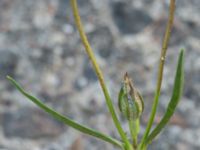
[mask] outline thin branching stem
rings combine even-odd
[[[106,100],[107,105],[113,119],[115,125],[123,141],[127,145],[129,145],[129,142],[124,132],[118,119],[112,103],[111,99],[104,81],[103,75],[98,64],[97,65],[96,59],[94,55],[93,51],[89,43],[86,35],[83,29],[83,26],[80,17],[78,9],[77,2],[76,0],[71,0],[71,4],[73,11],[76,24],[77,27],[83,44],[88,55],[90,60],[91,60],[93,67],[96,73],[100,83],[102,89]]]
[[[151,112],[150,117],[148,121],[147,127],[145,131],[144,135],[141,142],[141,147],[143,147],[144,142],[149,134],[150,131],[153,123],[154,121],[155,116],[159,100],[161,88],[163,76],[164,65],[165,61],[166,54],[169,42],[172,28],[173,24],[174,17],[175,7],[176,0],[170,0],[170,8],[168,21],[165,33],[163,42],[162,47],[160,58],[158,70],[157,83],[155,94],[155,95]]]

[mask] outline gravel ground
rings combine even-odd
[[[84,124],[109,134],[117,138],[119,137],[116,131],[106,107],[104,98],[96,77],[86,55],[75,26],[68,0],[0,0],[0,150],[112,150],[117,149],[110,145],[79,133],[74,130],[55,120],[26,99],[4,78],[9,74],[22,84],[25,88],[44,102],[58,111]],[[127,71],[133,79],[136,85],[141,92],[145,100],[145,111],[142,117],[141,136],[144,131],[152,103],[156,79],[158,58],[160,54],[161,44],[167,18],[167,13],[170,0],[78,0],[81,15],[85,30],[93,48],[98,61],[102,69],[114,103],[117,104],[117,94],[121,85],[123,74]],[[161,99],[155,123],[156,124],[163,114],[170,97],[179,49],[184,47],[186,51],[185,64],[185,83],[184,94],[175,114],[167,127],[153,143],[149,148],[151,150],[200,150],[200,104],[199,102],[200,96],[200,5],[199,0],[177,0],[177,7],[174,26],[167,56],[162,89]],[[121,120],[125,129],[127,129],[126,123],[123,118]]]

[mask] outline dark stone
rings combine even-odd
[[[0,149],[4,150],[5,149],[7,148],[2,145],[0,145]]]
[[[128,4],[121,2],[117,2],[112,5],[114,21],[115,21],[121,33],[126,34],[135,34],[141,31],[142,30],[151,23],[152,23],[152,19],[149,15],[148,13],[147,13],[143,10],[135,9],[131,8]]]
[[[18,110],[12,112],[8,112],[4,114],[3,115],[2,124],[4,133],[6,137],[12,137],[31,138],[36,138],[49,137],[53,137],[57,136],[63,132],[64,128],[63,124],[55,120],[50,116],[46,113],[42,111],[37,109],[27,108],[22,108]]]
[[[4,107],[10,107],[14,105],[13,101],[12,101],[9,99],[1,98],[0,101],[0,105]]]
[[[56,13],[55,18],[57,20],[59,20],[59,25],[60,23],[60,22],[65,23],[66,23],[66,19],[67,17],[67,21],[72,21],[73,19],[72,10],[70,5],[70,1],[68,0],[60,0],[59,2],[59,6]],[[87,17],[88,15],[89,14],[93,14],[90,12],[94,12],[94,10],[92,10],[92,5],[90,1],[88,0],[83,1],[81,0],[77,0],[78,5],[80,14],[82,17],[83,18]]]
[[[74,88],[78,90],[79,91],[83,89],[84,87],[85,89],[85,86],[89,85],[86,83],[87,84],[83,84],[81,80],[85,80],[87,80],[82,77],[81,78],[80,80],[80,77],[76,79],[74,83]]]
[[[198,23],[191,21],[185,21],[186,26],[187,24],[188,29],[186,30],[188,33],[188,30],[190,34],[187,36],[192,36],[196,38],[200,38],[200,32],[199,28],[200,30],[200,25],[198,25]]]
[[[184,96],[192,100],[194,99],[198,99],[199,98],[197,92],[196,94],[197,90],[196,92],[194,88],[191,88],[191,85],[190,87],[186,87],[185,89]]]
[[[134,62],[132,63],[141,65],[142,63],[143,61],[144,63],[143,55],[142,50],[143,52],[142,48],[138,47],[133,49],[127,48],[123,51],[120,51],[121,55],[120,53],[119,56],[118,56],[121,61],[130,62]]]
[[[191,1],[185,0],[178,1],[180,0],[178,0],[176,5],[178,6],[177,9],[178,12],[179,10],[179,9],[190,6],[193,6],[193,8],[199,10],[198,7],[199,9],[199,0],[189,0]]]
[[[184,27],[179,25],[179,24],[175,22],[173,28],[172,27],[172,32],[169,43],[169,46],[176,46],[180,44],[184,43],[185,40],[187,36],[187,32],[184,32],[188,29]],[[159,20],[157,20],[154,24],[153,31],[153,35],[155,39],[159,41],[159,43],[162,43],[163,36],[165,33],[167,21],[167,18],[163,18]]]
[[[75,47],[68,46],[70,45],[67,43],[68,44],[64,44],[63,47],[64,47],[62,56],[61,57],[62,59],[66,59],[68,57],[74,57],[75,58],[77,52]]]
[[[8,50],[0,50],[0,78],[3,78],[1,77],[5,78],[6,75],[14,76],[16,67],[17,67],[19,57],[18,59],[18,56],[16,54]]]
[[[97,77],[92,67],[92,66],[89,61],[86,61],[84,68],[83,75],[90,81],[96,81],[97,79]]]
[[[94,32],[90,33],[88,37],[89,37],[89,40],[93,48],[98,50],[99,55],[105,58],[109,58],[112,53],[114,45],[114,43],[113,39],[112,34],[109,29],[108,27],[101,27],[97,28]]]
[[[53,50],[51,48],[47,47],[43,47],[37,51],[41,51],[40,53],[42,54],[38,56],[35,56],[31,54],[30,53],[29,59],[30,57],[30,60],[34,66],[35,68],[39,68],[45,66],[49,66],[53,64]]]
[[[185,80],[187,84],[188,85],[184,87],[184,96],[193,101],[196,103],[196,106],[199,106],[199,102],[200,96],[199,88],[197,87],[200,87],[200,77],[199,75],[200,71],[193,70],[189,70],[190,72],[188,73],[187,71],[185,74]],[[193,57],[194,59],[194,56]]]
[[[63,22],[66,22],[66,18],[66,14],[69,15],[70,11],[71,11],[70,6],[70,1],[66,0],[68,1],[64,0],[60,0],[58,9],[57,10],[55,17],[55,19]],[[67,19],[68,17],[67,15]]]

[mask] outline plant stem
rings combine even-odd
[[[154,121],[155,116],[159,100],[159,99],[161,88],[163,76],[164,65],[165,61],[166,54],[169,42],[172,28],[173,24],[174,17],[175,7],[176,0],[170,0],[169,16],[167,25],[165,33],[163,42],[162,47],[160,58],[158,70],[157,83],[155,94],[155,95],[151,112],[149,120],[143,137],[141,143],[141,149],[144,145],[144,142],[149,134],[151,128]]]
[[[149,135],[145,141],[146,144],[148,144],[152,142],[152,141],[161,131],[167,124],[174,113],[179,101],[180,101],[181,96],[183,91],[184,77],[184,50],[181,50],[179,56],[178,63],[177,67],[176,74],[174,81],[173,91],[172,96],[168,105],[165,113],[163,117],[156,127],[154,129]]]
[[[133,146],[136,150],[137,148],[137,138],[140,128],[139,130],[140,126],[139,119],[135,120],[129,120],[129,128],[132,138],[133,142]]]
[[[83,26],[81,22],[81,21],[78,9],[77,2],[76,0],[70,0],[73,11],[76,24],[77,27],[83,44],[88,55],[90,60],[91,60],[93,67],[96,73],[100,83],[102,89],[106,100],[107,106],[110,112],[115,125],[122,139],[125,144],[125,145],[129,145],[129,143],[128,139],[125,134],[118,119],[113,106],[111,99],[104,81],[103,75],[98,64],[97,65],[96,59],[94,55],[93,51],[88,41],[86,34],[84,33]]]

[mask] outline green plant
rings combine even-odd
[[[172,95],[165,113],[163,117],[156,127],[151,131],[152,126],[155,116],[159,100],[160,94],[163,75],[164,64],[171,31],[173,23],[175,7],[175,0],[170,0],[169,17],[163,42],[159,64],[156,90],[151,112],[147,126],[144,134],[142,138],[139,143],[137,138],[139,133],[140,122],[140,118],[144,108],[143,99],[139,92],[134,85],[131,79],[128,75],[129,74],[125,72],[123,84],[120,90],[118,97],[118,102],[119,108],[122,113],[127,120],[129,124],[130,133],[131,137],[131,142],[129,139],[121,125],[118,118],[113,105],[104,80],[103,75],[97,63],[91,47],[85,34],[83,28],[78,10],[77,4],[76,0],[70,0],[76,24],[79,31],[82,42],[84,46],[98,78],[103,92],[105,97],[106,103],[112,117],[113,121],[120,136],[122,140],[118,140],[90,128],[84,126],[64,116],[50,108],[43,103],[38,99],[31,95],[27,92],[12,78],[8,76],[7,77],[16,88],[26,97],[42,109],[57,119],[61,121],[75,129],[83,133],[90,135],[107,142],[112,144],[123,150],[146,150],[148,146],[152,141],[161,131],[166,125],[169,121],[174,112],[179,101],[180,100],[183,89],[184,70],[183,66],[184,58],[184,51],[182,50],[180,51],[176,73],[175,77],[173,90]]]

